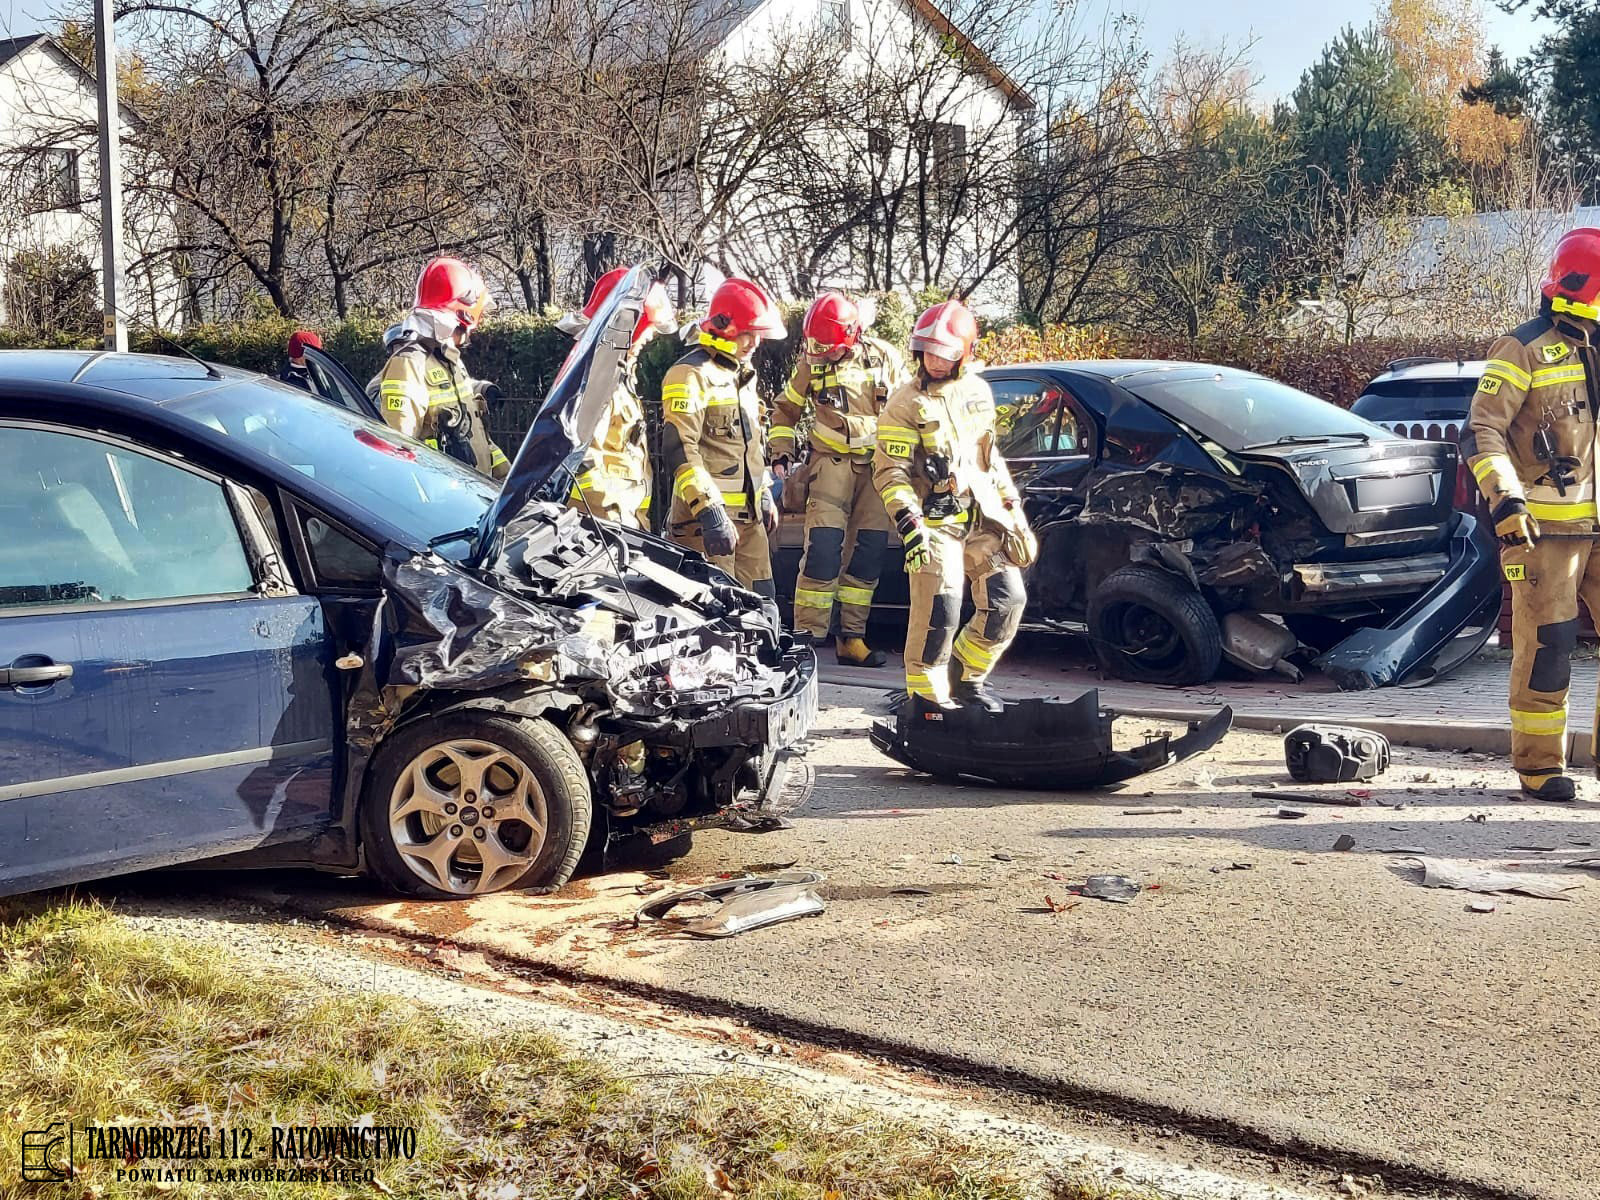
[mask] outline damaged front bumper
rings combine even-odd
[[[1203,722],[1194,722],[1183,736],[1158,735],[1127,751],[1113,748],[1112,735],[1116,712],[1099,707],[1098,689],[1090,689],[1071,701],[1031,699],[1007,703],[1002,713],[992,714],[976,708],[941,709],[918,696],[901,705],[893,722],[878,721],[871,730],[873,746],[900,763],[942,779],[975,778],[1008,787],[1066,790],[1092,789],[1111,785],[1180,761],[1215,746],[1231,727],[1233,712],[1227,706]]]
[[[1477,653],[1497,627],[1502,597],[1498,550],[1485,528],[1470,514],[1458,513],[1451,531],[1447,564],[1434,583],[1386,626],[1361,628],[1315,660],[1313,665],[1327,673],[1343,690],[1359,690],[1385,686],[1418,686],[1444,676]]]

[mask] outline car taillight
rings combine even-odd
[[[354,432],[355,439],[362,444],[378,451],[410,461],[416,461],[417,456],[411,449],[391,442],[366,429],[359,429]]]

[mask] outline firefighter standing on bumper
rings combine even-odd
[[[1596,349],[1600,302],[1600,228],[1569,231],[1558,243],[1543,289],[1542,315],[1495,341],[1485,373],[1473,400],[1461,446],[1488,503],[1511,592],[1514,643],[1510,687],[1513,762],[1525,795],[1547,801],[1572,801],[1576,789],[1564,772],[1570,656],[1577,643],[1579,596],[1592,614],[1600,615],[1600,561],[1592,536],[1596,523],[1595,435],[1600,401],[1600,355]]]
[[[418,280],[414,309],[386,343],[389,356],[375,383],[381,411],[388,425],[464,462],[499,481],[510,471],[507,457],[489,438],[487,401],[498,389],[470,378],[459,353],[492,304],[484,280],[473,268],[455,258],[441,257],[427,263]]]
[[[1037,557],[1037,544],[1022,511],[1020,498],[995,444],[993,396],[987,384],[968,368],[977,334],[975,318],[956,300],[931,307],[919,317],[910,340],[918,375],[892,395],[879,418],[873,477],[903,543],[911,600],[905,655],[906,692],[947,708],[952,701],[1000,713],[1004,706],[984,683],[1015,635],[1026,600],[1021,570]],[[957,636],[955,632],[961,606],[963,575],[970,584],[976,612]]]
[[[858,305],[838,292],[825,292],[812,303],[804,318],[805,351],[774,411],[768,451],[776,474],[805,470],[807,491],[804,550],[796,583],[793,624],[797,631],[818,642],[827,636],[836,599],[840,610],[835,654],[842,664],[882,667],[887,656],[866,646],[865,632],[890,525],[872,477],[872,457],[877,438],[878,414],[888,396],[906,380],[902,355],[886,343],[865,335]],[[810,458],[804,468],[795,468],[797,422],[810,415]]]
[[[646,436],[644,409],[637,390],[638,353],[658,333],[672,333],[676,328],[669,300],[659,284],[654,284],[646,298],[644,310],[635,329],[624,373],[615,390],[607,423],[597,435],[574,481],[568,500],[568,507],[639,529],[648,529],[651,494],[651,461]],[[598,278],[582,311],[561,317],[556,327],[577,339],[630,269],[618,267]]]
[[[672,541],[705,554],[716,565],[734,575],[741,585],[769,597],[775,594],[767,533],[777,527],[778,513],[767,484],[761,416],[750,357],[763,339],[780,339],[787,335],[781,315],[769,294],[752,282],[731,277],[716,289],[696,335],[697,344],[667,371],[662,384],[663,455],[674,485],[668,530]]]

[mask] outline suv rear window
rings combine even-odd
[[[1466,414],[1478,383],[1477,378],[1467,377],[1442,380],[1402,380],[1373,381],[1352,407],[1354,413],[1369,420],[1389,421],[1456,418]]]

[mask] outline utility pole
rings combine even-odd
[[[122,242],[122,174],[120,136],[120,111],[117,95],[113,0],[95,0],[96,66],[99,127],[99,179],[101,198],[102,283],[104,309],[104,343],[107,350],[126,352],[128,348],[127,327],[122,313],[124,289]]]

